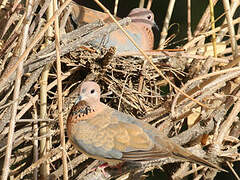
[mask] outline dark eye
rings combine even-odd
[[[89,92],[92,94],[96,91],[93,89]]]
[[[148,15],[147,18],[148,19],[150,20],[151,19],[151,15]]]

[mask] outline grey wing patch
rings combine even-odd
[[[95,127],[90,125],[85,121],[81,121],[76,124],[76,125],[72,130],[73,134],[70,138],[75,145],[79,148],[79,150],[84,152],[89,155],[94,156],[98,156],[106,158],[115,159],[121,159],[122,155],[122,153],[114,148],[114,146],[111,141],[104,133]]]
[[[121,152],[114,149],[109,150],[107,151],[102,147],[96,147],[95,145],[91,144],[87,144],[85,143],[81,140],[73,138],[72,140],[74,144],[76,144],[79,148],[80,146],[81,150],[85,152],[85,153],[90,155],[94,157],[97,156],[98,156],[111,159],[120,159],[122,158],[122,154]]]
[[[145,132],[146,132],[151,140],[154,141],[155,137],[160,135],[158,133],[157,135],[154,131],[153,133],[153,128],[156,132],[156,129],[149,124],[138,119],[129,115],[118,111],[114,109],[113,108],[112,117],[116,117],[120,120],[125,123],[131,123],[136,125],[144,129],[142,130]]]
[[[129,115],[116,110],[111,108],[112,110],[112,115],[113,119],[115,117],[121,121],[122,122],[128,123],[137,124],[136,120],[137,120],[136,118]]]
[[[132,42],[128,39],[124,33],[119,31],[121,33],[118,33],[122,36],[122,40],[123,38],[125,42],[119,43],[120,42],[115,42],[115,45],[117,49],[117,52],[121,52],[134,51],[138,51],[138,50]],[[131,36],[136,43],[137,44],[141,47],[142,47],[142,42],[141,38],[142,39],[141,35],[136,33],[132,33],[132,32],[126,29],[125,29],[127,33]]]
[[[110,48],[111,46],[116,47],[116,51],[119,52],[133,51],[137,51],[137,49],[132,42],[128,39],[124,33],[119,30],[113,32],[109,35],[103,35],[103,36],[99,38],[94,40],[93,43],[94,44],[98,45],[102,45],[107,48]],[[140,34],[134,33],[126,29],[127,33],[132,37],[137,44],[141,47],[142,38]]]

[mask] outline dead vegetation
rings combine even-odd
[[[217,175],[216,171],[186,162],[179,164],[180,160],[170,159],[162,159],[156,162],[146,162],[138,164],[129,164],[123,167],[122,171],[107,168],[105,177],[100,170],[92,171],[100,162],[89,159],[75,150],[64,136],[65,124],[68,113],[78,94],[77,90],[80,83],[84,80],[93,80],[99,83],[102,89],[102,101],[114,108],[148,122],[170,137],[176,142],[191,150],[195,154],[218,164],[232,173],[239,179],[234,170],[234,165],[239,159],[239,140],[240,124],[239,120],[240,100],[239,34],[240,30],[240,17],[232,18],[232,14],[239,8],[239,1],[233,1],[230,7],[227,1],[222,1],[225,9],[223,15],[226,20],[218,27],[211,26],[209,6],[206,10],[192,35],[190,24],[188,30],[188,41],[180,47],[185,51],[157,51],[145,52],[150,59],[146,59],[139,51],[128,54],[115,54],[114,47],[109,49],[90,43],[94,39],[119,28],[115,23],[103,27],[103,21],[97,21],[74,30],[70,20],[71,6],[67,6],[70,0],[64,2],[57,8],[52,6],[50,1],[35,1],[29,0],[27,4],[16,2],[3,1],[0,8],[0,31],[1,35],[0,54],[0,151],[2,175],[3,180],[7,179],[8,175],[14,179],[30,179],[47,178],[94,179],[102,179],[112,177],[124,178],[129,171],[128,179],[137,179],[144,173],[163,166],[164,171],[174,179],[181,179],[188,175],[195,179],[213,179]],[[131,21],[127,18],[120,21],[123,26]],[[163,30],[160,42],[168,42],[164,36]],[[187,93],[194,101],[186,97],[182,92]],[[163,27],[168,30],[167,19]],[[60,22],[51,26],[58,18]],[[167,44],[160,44],[160,47],[167,47]],[[52,17],[53,9],[58,10]],[[148,6],[153,2],[149,0]],[[60,36],[61,41],[56,40]]]

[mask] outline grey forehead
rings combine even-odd
[[[129,17],[136,16],[134,17],[141,16],[151,14],[153,15],[153,12],[150,10],[146,10],[148,9],[137,12],[131,13],[127,16]]]

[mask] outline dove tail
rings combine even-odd
[[[176,147],[175,146],[176,150],[177,151],[173,152],[173,155],[177,157],[182,159],[186,159],[190,161],[198,164],[203,165],[207,167],[213,168],[218,170],[221,171],[227,172],[226,170],[220,167],[215,164],[208,161],[202,158],[198,157],[190,152],[189,150],[188,152],[188,154],[186,149],[184,149],[180,146],[181,147]]]

